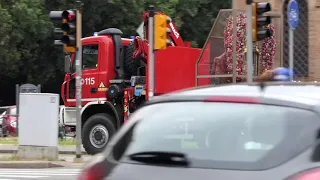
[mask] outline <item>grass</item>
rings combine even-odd
[[[17,161],[21,159],[16,155],[18,154],[12,154],[12,155],[4,157],[0,157],[0,161]]]
[[[15,154],[11,154],[7,156],[2,156],[0,157],[0,161],[22,161],[22,160],[18,155],[14,153]]]
[[[18,139],[18,137],[0,137],[0,145],[17,145],[19,144]],[[58,144],[62,146],[72,146],[76,145],[75,139],[71,138],[73,139],[68,139],[62,140],[60,138]]]

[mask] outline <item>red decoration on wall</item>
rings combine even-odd
[[[238,75],[245,75],[246,69],[246,62],[245,64],[246,56],[246,27],[247,21],[246,14],[240,13],[236,18],[236,26],[237,30],[236,39],[236,71]],[[273,36],[267,38],[262,41],[262,45],[259,52],[259,62],[261,62],[263,67],[262,72],[265,70],[271,70],[275,56],[276,44],[274,33],[274,25],[271,24],[266,27],[273,31]],[[226,70],[227,74],[232,74],[233,70],[233,40],[233,17],[231,16],[227,22],[224,32],[224,44],[225,52],[224,52],[226,64]],[[246,78],[237,78],[237,81],[244,81]]]

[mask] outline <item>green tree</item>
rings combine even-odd
[[[56,76],[56,61],[53,61],[51,53],[55,53],[54,48],[51,46],[52,42],[51,40],[50,45],[48,40],[51,37],[52,25],[49,21],[47,11],[45,10],[44,1],[40,0],[17,0],[15,1],[0,1],[0,21],[2,25],[0,28],[1,38],[0,45],[0,78],[1,88],[0,90],[1,98],[10,98],[14,99],[14,84],[19,83],[19,84],[26,83],[44,84],[49,81],[49,79]]]
[[[48,16],[50,10],[64,10],[74,8],[75,0],[0,0],[0,74],[0,106],[2,101],[9,101],[14,104],[14,84],[19,83],[27,83],[42,84],[44,92],[53,92],[60,93],[60,86],[63,80],[63,55],[62,47],[53,46],[53,25],[50,21]],[[123,37],[128,37],[132,35],[136,35],[136,29],[142,21],[142,15],[144,11],[147,11],[150,4],[154,5],[156,9],[166,13],[175,21],[184,40],[191,41],[194,47],[202,47],[214,22],[220,8],[231,8],[231,0],[123,0],[83,0],[84,5],[83,10],[83,36],[91,36],[93,32],[102,30],[107,28],[114,27],[121,29],[124,33]]]
[[[1,81],[6,74],[10,74],[11,71],[9,70],[13,70],[17,67],[12,66],[11,60],[13,55],[12,53],[11,55],[10,48],[11,50],[10,43],[11,36],[10,36],[12,28],[12,21],[11,16],[7,9],[5,8],[0,4],[0,24],[1,22],[0,31],[0,35],[1,33],[0,40],[0,69],[1,67],[0,74],[0,79]]]
[[[180,0],[180,4],[177,7],[177,13],[181,18],[182,23],[180,27],[180,31],[183,36],[187,40],[192,41],[192,43],[195,47],[199,47],[201,48],[204,44],[209,33],[215,21],[220,9],[231,9],[231,0],[205,0],[193,1],[189,2],[188,0]]]

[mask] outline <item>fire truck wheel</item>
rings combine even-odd
[[[115,128],[113,124],[113,117],[107,114],[103,113],[99,113],[99,114],[92,115],[92,116],[88,118],[84,124],[83,129],[82,138],[83,142],[83,146],[85,150],[88,154],[96,154],[102,152],[105,147],[113,134],[116,132]]]
[[[124,53],[124,69],[125,73],[129,75],[129,76],[136,75],[137,75],[138,69],[140,65],[140,59],[139,57],[133,58],[133,54],[135,50],[134,41],[133,41],[125,48]]]

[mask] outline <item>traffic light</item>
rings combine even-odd
[[[170,27],[169,29],[168,26],[171,21],[171,20],[167,15],[157,14],[154,17],[155,25],[154,34],[154,38],[155,44],[154,42],[154,47],[156,50],[165,49],[167,48],[168,44],[172,43],[171,42],[168,38],[168,33],[171,33]]]
[[[64,46],[64,52],[73,53],[77,51],[77,42],[76,33],[77,17],[76,19],[77,11],[75,10],[66,10],[64,11],[51,11],[49,16],[50,16],[51,21],[52,21],[56,23],[59,21],[63,23],[62,24],[59,28],[55,27],[54,32],[58,37],[58,40],[55,40],[54,44],[59,45],[63,44]]]
[[[63,10],[62,16],[63,20],[62,21],[63,24],[62,24],[61,28],[64,34],[63,35],[62,40],[61,38],[62,43],[66,44],[67,46],[76,47],[77,43],[76,45],[76,17],[77,11],[75,10],[65,10],[64,12]]]
[[[253,28],[253,41],[260,41],[273,35],[273,32],[269,29],[266,28],[267,25],[271,23],[271,17],[269,16],[263,16],[263,13],[271,11],[271,7],[270,3],[266,2],[253,2],[252,5],[252,18],[253,24],[252,22]]]
[[[60,24],[62,20],[62,12],[64,11],[50,11],[50,14],[49,15],[50,19],[55,25],[59,23]],[[55,27],[54,30],[55,38],[59,40],[55,40],[54,43],[56,45],[63,45],[63,44],[60,39],[61,39],[62,35],[63,37],[63,32],[60,27]]]

